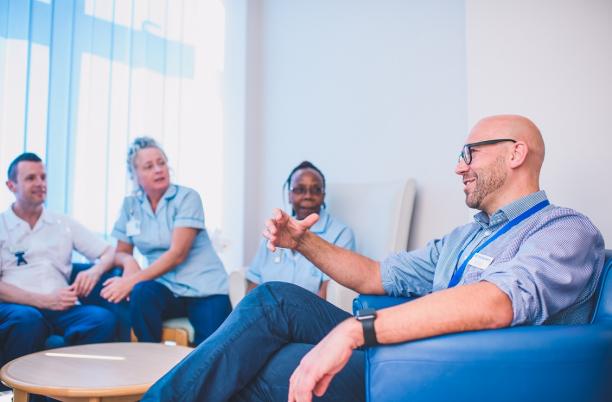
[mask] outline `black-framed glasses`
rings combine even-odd
[[[471,164],[472,158],[472,148],[477,146],[488,145],[494,144],[502,142],[510,142],[517,143],[514,139],[503,138],[501,139],[495,139],[482,141],[473,143],[469,143],[464,145],[460,154],[458,158],[462,158],[467,165]]]
[[[304,195],[307,193],[314,196],[319,196],[324,193],[324,189],[322,187],[318,186],[307,187],[303,186],[298,186],[290,188],[290,191],[295,195]]]

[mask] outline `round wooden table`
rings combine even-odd
[[[159,343],[105,343],[58,348],[23,356],[8,363],[0,371],[0,379],[14,390],[14,402],[28,402],[30,394],[39,394],[51,397],[61,401],[72,402],[82,401],[99,402],[103,401],[126,402],[139,400],[156,381],[187,355],[191,352],[191,348],[179,346],[169,346]]]

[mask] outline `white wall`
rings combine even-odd
[[[452,170],[466,131],[467,111],[463,4],[454,0],[436,2],[388,1],[384,2],[315,0],[305,1],[268,0],[260,2],[261,34],[259,67],[261,72],[257,98],[249,105],[249,110],[261,116],[247,128],[249,137],[258,137],[260,160],[251,168],[258,176],[251,176],[246,231],[246,260],[253,255],[263,223],[273,207],[283,206],[281,187],[291,168],[304,159],[309,159],[321,168],[329,181],[383,180],[404,177],[415,177],[420,185],[411,247],[423,244],[434,234],[440,235],[465,219],[461,187]]]
[[[541,183],[553,203],[574,208],[588,215],[602,232],[609,249],[612,245],[612,0],[540,0],[536,1],[468,0],[466,4],[467,17],[468,100],[470,124],[483,115],[505,112],[524,114],[531,117],[542,130],[547,149]]]
[[[588,214],[612,242],[612,221],[608,206],[612,188],[609,182],[612,141],[607,124],[612,115],[612,2],[604,0],[577,1],[564,0],[516,1],[466,0],[413,1],[321,0],[298,1],[280,0],[257,0],[248,2],[249,32],[246,39],[248,56],[245,112],[247,117],[242,140],[246,147],[244,199],[244,263],[252,259],[263,223],[273,207],[282,206],[281,186],[292,166],[308,158],[323,170],[329,181],[379,180],[411,176],[417,179],[418,194],[409,247],[414,248],[468,220],[472,212],[465,207],[462,186],[453,172],[458,152],[470,126],[482,116],[494,113],[523,113],[533,118],[543,131],[548,149],[542,183],[554,203],[573,207]]]

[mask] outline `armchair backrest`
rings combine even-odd
[[[596,294],[594,295],[596,303],[593,315],[592,322],[612,321],[612,250],[605,250],[605,262]]]
[[[380,260],[392,252],[406,250],[407,246],[416,189],[416,185],[413,179],[392,181],[352,183],[331,183],[327,185],[326,203],[331,214],[350,227],[354,232],[356,240],[356,251],[376,260]],[[345,288],[336,283],[331,281],[328,291],[328,300],[343,309],[350,312],[352,308],[352,301],[357,294]]]

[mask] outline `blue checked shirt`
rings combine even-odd
[[[494,284],[511,299],[514,315],[512,325],[552,323],[585,323],[589,321],[593,302],[592,297],[602,270],[604,259],[604,242],[601,234],[588,218],[571,209],[549,205],[517,225],[485,247],[480,253],[492,258],[490,265],[484,269],[472,264],[474,258],[468,264],[458,285],[486,281]],[[474,216],[475,222],[457,228],[442,238],[429,242],[425,248],[409,252],[402,252],[390,256],[381,263],[382,283],[387,293],[396,296],[419,296],[447,288],[454,272],[475,248],[511,220],[547,198],[542,190],[517,200],[496,211],[490,218],[483,211]]]

